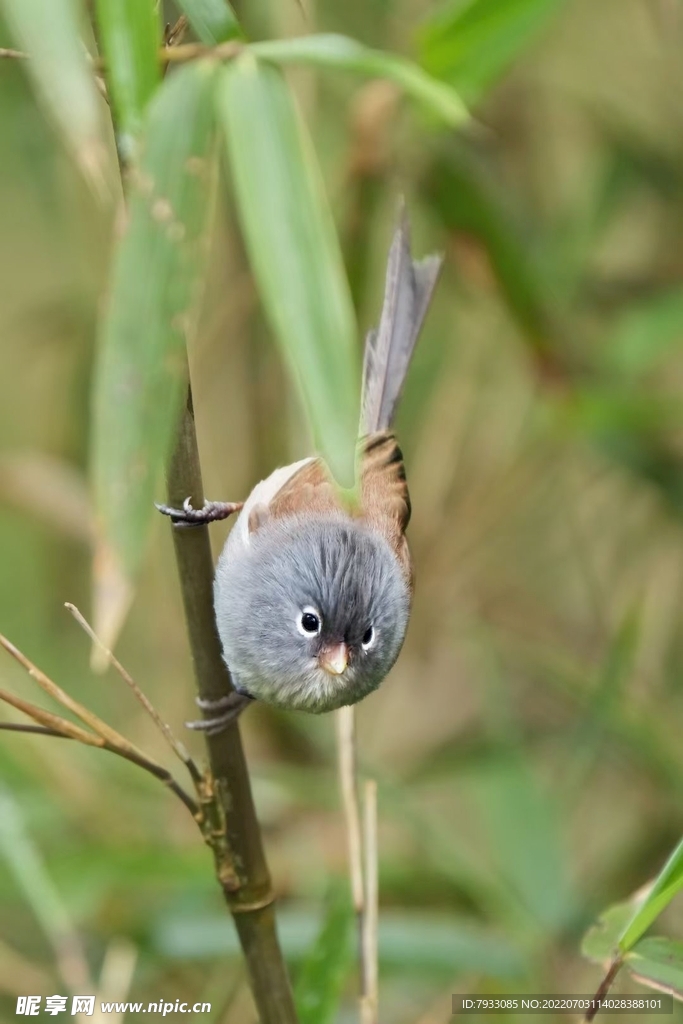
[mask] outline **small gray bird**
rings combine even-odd
[[[405,533],[411,510],[402,453],[390,428],[415,345],[441,266],[441,256],[411,259],[408,223],[402,214],[390,248],[380,326],[367,334],[364,358],[359,449],[359,507],[346,508],[323,460],[315,456],[278,469],[255,486],[245,503],[208,502],[196,511],[187,500],[182,510],[158,506],[178,526],[198,525],[241,511],[217,562],[214,589],[215,619],[226,660],[236,691],[222,701],[200,704],[212,716],[192,725],[213,732],[221,730],[254,698],[282,708],[321,713],[357,702],[378,687],[397,659],[406,633],[412,597],[412,567]]]

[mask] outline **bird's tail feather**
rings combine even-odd
[[[370,331],[366,337],[363,372],[361,431],[366,434],[386,429],[391,426],[413,352],[443,261],[441,255],[430,255],[418,261],[412,259],[410,248],[409,225],[405,214],[402,210],[389,253],[383,307],[378,328]]]

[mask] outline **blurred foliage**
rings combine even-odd
[[[93,388],[92,471],[99,530],[95,564],[95,628],[112,645],[146,546],[159,473],[175,436],[179,411],[186,393],[186,346],[195,338],[208,256],[207,226],[213,218],[215,199],[215,119],[212,101],[217,70],[209,62],[198,61],[180,69],[151,102],[142,151],[128,191],[128,229],[114,257],[108,306],[103,321]]]
[[[453,83],[469,100],[477,98],[494,83],[527,45],[538,35],[565,0],[509,0],[505,4],[495,0],[453,0],[440,5],[427,21],[422,33],[422,54],[425,65],[435,74]]]
[[[351,936],[354,913],[347,884],[337,884],[329,891],[325,919],[319,934],[298,974],[296,993],[297,1010],[301,1024],[327,1024],[335,1018],[351,959]]]
[[[241,35],[241,28],[233,9],[227,0],[180,0],[178,6],[186,15],[199,40],[208,45],[216,45],[235,38]]]
[[[157,57],[160,35],[159,13],[154,6],[131,0],[97,0],[97,22],[102,53],[107,65],[107,78],[118,131],[121,137],[119,144],[132,154],[135,136],[141,134],[145,109],[159,83],[160,69]]]
[[[683,384],[681,61],[683,14],[676,0],[430,3],[242,0],[235,8],[250,39],[279,40],[315,32],[348,34],[369,47],[415,55],[473,102],[473,123],[457,132],[398,102],[393,84],[296,67],[286,69],[311,135],[341,239],[361,329],[377,319],[385,255],[399,191],[406,194],[418,253],[442,247],[448,261],[411,373],[398,425],[414,500],[410,536],[417,569],[416,603],[406,647],[388,682],[358,708],[363,765],[379,779],[381,1020],[438,1024],[450,1020],[450,992],[593,991],[601,970],[580,955],[581,936],[599,913],[657,875],[683,831],[683,685],[683,439],[679,393]],[[1,62],[0,291],[0,628],[72,693],[161,760],[164,744],[116,678],[91,676],[85,640],[61,606],[68,599],[87,609],[93,522],[84,496],[95,327],[108,281],[114,210],[86,181],[107,179],[116,162],[104,104],[77,106],[66,143],[48,116],[62,98],[33,92],[31,66]],[[131,998],[210,1000],[213,1020],[235,1024],[254,1020],[233,934],[191,822],[155,782],[114,758],[55,739],[5,734],[0,743],[0,779],[12,798],[13,832],[34,846],[32,882],[7,858],[0,873],[0,1015],[13,1018],[16,994],[61,991],[55,932],[80,935],[91,977],[133,955]],[[218,207],[200,329],[190,352],[206,488],[211,496],[239,499],[277,463],[307,455],[310,441],[257,299],[228,186]],[[284,946],[304,986],[330,877],[345,871],[330,721],[255,708],[243,720],[257,800],[278,891]],[[191,676],[168,531],[157,522],[118,653],[178,733],[192,712]],[[629,972],[673,985],[683,925],[676,900],[656,925],[669,939],[641,937],[630,952]],[[16,1],[0,45],[24,46],[32,24]],[[31,883],[54,893],[52,932],[25,894]],[[30,695],[32,683],[3,659],[0,684]],[[354,1020],[352,971],[338,1020]],[[601,957],[607,957],[629,916],[621,914]],[[616,990],[638,988],[625,970]],[[168,4],[161,20],[173,24],[180,12]]]

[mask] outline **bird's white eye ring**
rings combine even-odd
[[[303,636],[308,637],[319,635],[322,625],[321,617],[315,608],[306,605],[302,610],[297,619],[297,629]]]
[[[374,646],[376,639],[376,632],[372,624],[371,624],[365,632],[362,638],[362,646],[363,650],[368,651]]]

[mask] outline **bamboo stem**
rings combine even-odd
[[[210,766],[225,821],[225,875],[217,858],[217,873],[228,905],[233,916],[246,961],[251,988],[261,1024],[298,1024],[289,978],[277,937],[274,910],[274,895],[266,862],[238,726],[236,722],[217,735],[206,737]],[[200,697],[214,701],[230,692],[232,684],[223,660],[214,621],[213,598],[213,564],[207,528],[201,525],[190,530],[173,530],[173,538],[197,687]],[[178,506],[188,495],[199,508],[204,499],[191,395],[189,390],[187,404],[182,414],[176,448],[169,471],[168,488],[169,504]]]

